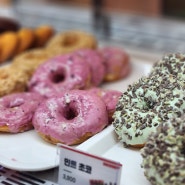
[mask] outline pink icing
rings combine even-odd
[[[130,72],[131,68],[130,62],[130,58],[128,54],[123,50],[119,48],[113,47],[107,47],[100,49],[100,52],[104,58],[104,61],[106,70],[106,74],[107,76],[109,75],[114,76],[118,79],[126,77]]]
[[[63,93],[59,96],[52,97],[43,102],[41,106],[37,110],[34,116],[33,121],[34,128],[39,132],[46,135],[56,139],[63,143],[68,145],[72,145],[72,144],[86,133],[89,132],[95,134],[101,131],[108,123],[108,118],[105,104],[101,99],[101,98],[88,92],[84,90],[70,90],[72,91],[67,91]]]
[[[50,97],[57,93],[61,92],[65,90],[80,89],[84,89],[88,87],[90,82],[90,67],[87,63],[86,64],[82,58],[76,55],[68,54],[64,55],[63,55],[52,58],[47,61],[41,65],[40,65],[36,71],[33,75],[28,85],[29,91],[36,92],[46,97]]]
[[[104,60],[100,54],[96,50],[88,49],[82,49],[75,52],[75,54],[77,54],[85,59],[86,62],[88,62],[91,68],[92,80],[91,78],[92,84],[92,85],[96,86],[100,85],[104,78],[105,74],[105,67],[103,63]]]
[[[25,127],[25,131],[31,128],[32,125],[31,124],[32,118],[36,108],[37,108],[42,100],[42,97],[39,95],[35,93],[32,93],[24,92],[22,93],[18,93],[7,95],[1,98],[0,99],[0,126],[8,126],[10,132],[15,133],[19,132],[20,128],[24,126]]]

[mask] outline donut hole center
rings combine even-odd
[[[58,84],[56,83],[60,83],[64,81],[65,79],[65,73],[62,69],[62,71],[58,71],[53,74],[51,78],[52,82]]]
[[[74,44],[77,43],[77,39],[78,40],[76,36],[75,36],[69,35],[71,36],[66,36],[66,37],[63,42],[63,46],[68,47],[76,45]]]
[[[145,104],[144,109],[146,110],[153,109],[155,107],[156,103],[155,101],[154,101],[150,98],[145,98],[144,100]]]
[[[24,101],[21,99],[15,99],[15,101],[10,102],[7,106],[7,108],[13,109],[19,107],[23,104],[24,104]]]
[[[70,105],[69,105],[67,106],[66,106],[64,110],[63,115],[65,118],[65,119],[70,120],[71,120],[78,116],[78,113],[76,109],[74,109],[76,108]]]

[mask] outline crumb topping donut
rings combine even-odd
[[[16,93],[5,96],[0,98],[0,132],[4,132],[15,133],[23,132],[29,130],[33,128],[32,123],[32,118],[34,113],[36,109],[40,103],[42,98],[37,94],[33,93],[24,92],[20,93]]]
[[[90,49],[83,49],[79,50],[75,52],[74,53],[74,54],[78,54],[79,56],[83,57],[86,62],[90,65],[91,73],[92,77],[91,78],[91,82],[93,86],[99,86],[103,81],[105,74],[105,67],[103,63],[103,60],[101,56],[96,50]]]
[[[143,158],[141,166],[144,168],[144,173],[147,178],[151,183],[153,185],[165,185],[167,184],[180,185],[185,183],[185,116],[177,118],[173,118],[165,122],[158,127],[156,133],[152,133],[149,137],[144,147],[141,151],[142,158]]]
[[[86,49],[84,48],[96,49],[97,45],[97,41],[95,37],[92,35],[88,33],[81,31],[75,30],[71,30],[73,31],[68,31],[60,33],[57,34],[50,39],[46,45],[46,49],[48,49],[48,50],[56,55],[60,54],[64,54],[69,53],[75,51],[79,49]]]
[[[107,113],[105,105],[101,98],[97,96],[92,95],[92,93],[87,93],[87,91],[79,90],[70,90],[72,91],[67,91],[63,93],[58,96],[54,96],[48,99],[42,103],[36,111],[33,118],[33,124],[35,129],[40,135],[43,139],[52,144],[61,143],[69,145],[73,145],[78,144],[84,141],[93,135],[101,131],[108,123]]]
[[[50,97],[54,94],[59,93],[66,90],[79,89],[84,89],[89,87],[91,78],[90,73],[90,69],[89,65],[86,64],[82,58],[76,55],[67,54],[65,55],[61,55],[54,57],[50,59],[46,62],[40,65],[35,72],[32,77],[28,84],[28,87],[29,91],[36,92],[46,97]]]
[[[27,73],[23,72],[25,71],[20,71],[10,65],[8,66],[4,66],[0,68],[0,97],[13,93],[26,91],[27,90],[27,86],[28,78]]]
[[[119,98],[122,94],[122,92],[116,90],[104,89],[96,87],[94,87],[89,89],[90,92],[97,95],[101,97],[105,104],[107,109],[109,121],[109,123],[112,123],[113,119],[112,120],[112,116],[116,109],[116,106],[118,102]]]
[[[142,147],[145,143],[149,135],[153,132],[155,132],[157,127],[163,122],[175,116],[178,117],[185,113],[185,93],[183,83],[181,84],[174,76],[170,75],[165,75],[161,76],[142,77],[139,81],[128,87],[127,91],[123,93],[116,107],[116,110],[113,116],[114,119],[113,124],[116,132],[119,137],[119,139],[123,142],[125,146],[129,146]]]
[[[166,74],[171,74],[175,76],[180,79],[185,79],[185,54],[177,53],[171,53],[173,54],[164,55],[162,59],[155,63],[151,71],[150,75],[161,74],[161,73]]]
[[[106,47],[102,48],[99,50],[102,55],[104,59],[104,63],[106,71],[105,78],[104,76],[104,81],[110,82],[111,81],[115,81],[125,77],[130,73],[131,69],[130,58],[128,54],[122,49],[120,48],[112,47],[108,46],[110,47]]]

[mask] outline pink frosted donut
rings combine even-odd
[[[72,90],[61,93],[59,96],[54,96],[48,99],[41,104],[34,114],[33,123],[35,129],[43,139],[52,144],[61,143],[68,145],[73,145],[78,144],[84,141],[93,135],[101,131],[108,123],[108,118],[105,103],[101,99],[101,98],[91,93],[89,93],[85,90]]]
[[[119,99],[119,98],[122,94],[122,92],[114,90],[104,89],[96,87],[89,89],[90,92],[97,95],[101,97],[105,104],[108,112],[109,123],[110,122],[111,124],[112,120],[112,116],[115,111],[117,103]]]
[[[3,132],[17,133],[22,132],[29,130],[33,127],[32,122],[32,118],[34,113],[36,109],[39,105],[42,100],[41,96],[35,93],[21,92],[23,93],[18,93],[7,95],[1,98],[0,99],[0,131]]]
[[[110,82],[111,81],[115,81],[123,78],[127,76],[130,72],[131,68],[129,56],[125,51],[119,48],[110,47],[107,47],[100,49],[100,53],[101,53],[104,59],[104,61],[106,72],[104,79],[104,81]]]
[[[66,54],[66,55],[57,56],[50,59],[44,63],[39,66],[34,74],[28,84],[28,87],[29,91],[36,92],[48,98],[52,96],[65,90],[80,89],[84,89],[90,86],[91,75],[90,70],[90,66],[79,56],[70,54]]]
[[[97,86],[100,85],[104,78],[105,74],[105,67],[103,63],[104,60],[103,59],[99,52],[95,50],[91,49],[82,49],[75,52],[75,53],[79,55],[84,58],[86,62],[90,65],[92,77],[91,82],[93,86]]]

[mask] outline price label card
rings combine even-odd
[[[122,164],[119,163],[111,160],[105,159],[105,158],[90,154],[74,148],[64,145],[59,145],[60,159],[59,171],[58,178],[59,176],[58,181],[59,185],[83,185],[81,184],[90,185],[119,185],[120,181],[121,174]]]

